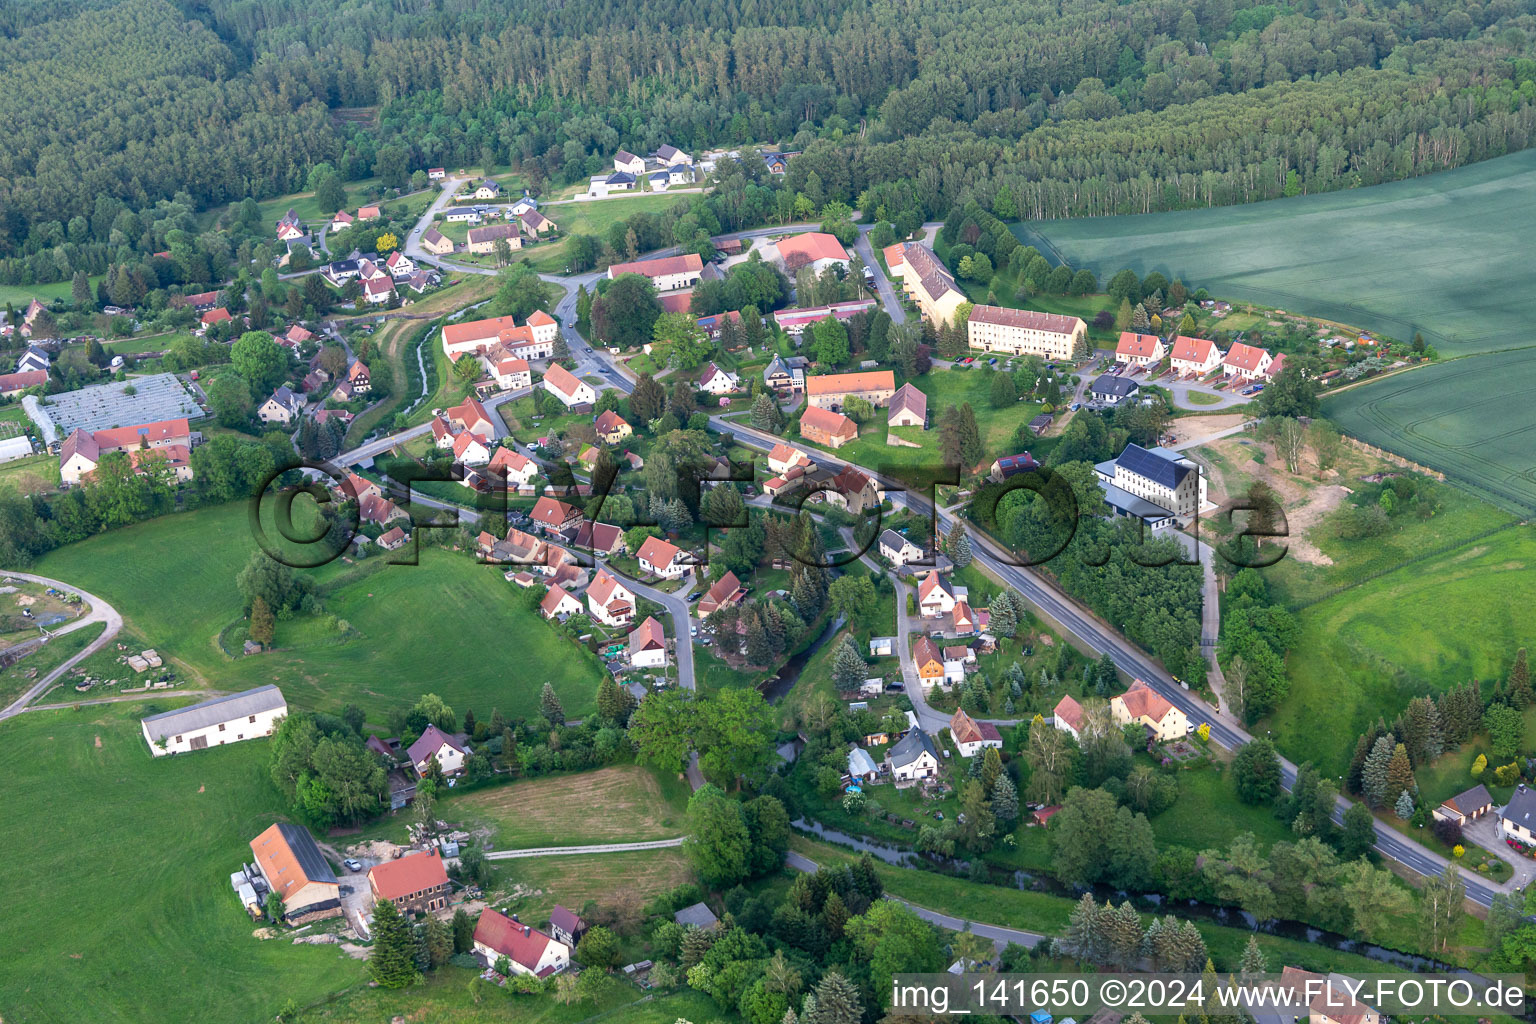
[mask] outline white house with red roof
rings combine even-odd
[[[1131,366],[1151,366],[1160,362],[1165,354],[1165,348],[1159,336],[1126,331],[1121,333],[1116,349],[1115,362]]]
[[[410,277],[415,272],[417,268],[413,261],[400,250],[396,250],[385,260],[384,265],[390,274],[397,280]]]
[[[629,635],[629,657],[632,667],[665,667],[667,663],[666,641],[663,626],[653,617],[649,617]]]
[[[683,554],[680,548],[659,537],[648,537],[637,553],[637,559],[642,569],[655,575],[665,578],[676,578],[685,574],[690,566],[682,561]]]
[[[850,258],[846,250],[836,237],[826,232],[807,232],[780,240],[773,245],[776,260],[792,275],[802,267],[809,267],[818,274],[825,268],[836,265],[847,266]]]
[[[355,218],[350,214],[344,210],[338,210],[333,216],[328,229],[333,232],[339,231],[350,228],[354,224]]]
[[[525,359],[508,356],[503,356],[494,360],[487,356],[482,356],[481,361],[496,382],[498,387],[503,390],[517,390],[532,387],[532,375],[529,362]]]
[[[538,499],[531,515],[532,521],[547,532],[560,532],[568,528],[578,526],[583,514],[579,508],[546,495]]]
[[[367,302],[373,304],[386,304],[394,297],[395,292],[393,280],[387,276],[380,278],[373,278],[362,282],[363,299]]]
[[[454,357],[464,352],[477,353],[482,349],[489,349],[501,344],[509,347],[510,354],[530,359],[548,357],[559,333],[558,322],[546,312],[540,310],[530,314],[524,325],[518,325],[513,317],[506,316],[446,325],[442,328],[442,341],[445,354]]]
[[[729,394],[740,390],[740,380],[737,374],[719,368],[714,362],[707,364],[700,378],[699,388],[708,393],[716,395]]]
[[[1273,361],[1273,357],[1265,349],[1239,342],[1234,342],[1221,363],[1225,377],[1248,381],[1265,377]]]
[[[540,612],[546,619],[562,621],[573,615],[581,613],[582,609],[580,602],[560,585],[557,583],[550,586],[540,605]]]
[[[1215,370],[1222,364],[1223,354],[1212,340],[1179,335],[1175,339],[1170,355],[1170,367],[1174,373],[1202,376]]]
[[[606,569],[599,571],[586,593],[588,606],[594,619],[608,626],[626,626],[633,622],[637,595]]]
[[[459,405],[446,408],[443,417],[455,433],[465,431],[475,434],[483,441],[488,443],[494,439],[495,429],[489,414],[484,405],[474,398],[470,398]]]
[[[407,752],[410,761],[419,775],[423,776],[428,772],[430,759],[435,758],[444,775],[452,775],[461,771],[470,749],[463,734],[448,734],[434,724],[429,724],[420,737],[408,747]]]
[[[1069,695],[1064,695],[1055,707],[1053,714],[1053,727],[1070,735],[1075,739],[1080,739],[1080,733],[1083,721],[1083,710],[1079,702]]]
[[[956,603],[955,593],[947,580],[935,569],[929,571],[918,584],[918,604],[921,616],[925,618],[939,618],[953,611]]]
[[[543,384],[546,390],[557,398],[569,409],[579,405],[590,405],[596,402],[596,391],[592,386],[580,380],[558,363],[552,363],[546,371],[543,378]]]
[[[951,736],[961,756],[969,758],[981,753],[988,747],[1002,749],[1002,739],[997,728],[990,723],[978,723],[962,709],[957,709],[950,721]]]
[[[595,422],[595,431],[599,439],[604,443],[610,445],[616,444],[633,434],[633,428],[615,411],[610,409],[604,411],[597,416]]]
[[[538,474],[538,465],[532,460],[510,448],[498,447],[491,456],[488,466],[490,470],[504,473],[508,483],[520,486],[530,483]]]
[[[569,964],[571,948],[534,928],[491,909],[486,909],[481,914],[474,931],[473,950],[487,966],[493,968],[504,957],[513,973],[545,979],[561,971]]]
[[[787,444],[781,443],[775,445],[768,455],[767,460],[770,470],[777,475],[783,475],[796,466],[808,469],[811,465],[811,460],[804,452]]]
[[[1125,693],[1111,699],[1110,706],[1115,721],[1120,725],[1139,724],[1145,727],[1151,736],[1161,743],[1183,739],[1189,731],[1188,720],[1184,713],[1150,687],[1144,680],[1136,679]]]
[[[161,451],[174,460],[186,456],[182,461],[189,462],[191,433],[188,419],[182,418],[90,432],[77,428],[63,442],[60,449],[60,474],[63,483],[79,483],[82,477],[95,471],[103,455],[114,452],[128,452],[132,458],[134,452],[144,449]],[[186,477],[191,477],[189,464]],[[183,479],[178,470],[177,479]]]
[[[491,450],[475,433],[465,430],[454,437],[452,448],[455,461],[463,465],[476,466],[486,465],[491,460]]]

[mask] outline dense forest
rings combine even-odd
[[[0,280],[39,283],[102,270],[164,240],[147,228],[160,202],[202,211],[249,196],[268,197],[302,189],[314,164],[328,162],[350,181],[375,176],[401,186],[416,167],[516,165],[537,185],[575,181],[604,167],[614,149],[773,143],[802,151],[787,184],[820,206],[829,200],[933,217],[974,198],[1005,219],[1134,212],[1249,201],[1414,176],[1525,148],[1536,125],[1536,0],[1260,4],[1245,0],[979,0],[920,0],[893,6],[837,0],[585,0],[554,6],[519,0],[76,0],[50,5],[7,5],[0,14],[0,120],[10,131],[0,157]]]

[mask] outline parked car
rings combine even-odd
[[[344,865],[349,872],[357,873],[361,871],[363,867],[359,860],[353,858],[349,858],[344,861]]]

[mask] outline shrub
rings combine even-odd
[[[1480,777],[1487,767],[1487,755],[1479,754],[1472,765],[1471,774],[1473,778]]]
[[[1518,762],[1512,762],[1507,765],[1500,766],[1495,769],[1495,780],[1498,785],[1505,786],[1514,785],[1520,778],[1520,768]]]
[[[1452,850],[1453,856],[1458,859],[1463,858],[1466,849],[1461,845],[1457,844]]]
[[[1433,821],[1432,830],[1434,834],[1445,846],[1455,847],[1461,844],[1463,836],[1461,827],[1456,821],[1447,819]]]

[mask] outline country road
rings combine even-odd
[[[91,605],[91,612],[53,633],[55,639],[96,623],[106,622],[106,628],[100,637],[91,642],[81,651],[44,676],[11,704],[0,711],[0,722],[23,712],[29,703],[43,694],[72,668],[110,643],[122,628],[123,619],[116,609],[100,598],[62,581],[24,572],[10,571],[3,575],[46,585],[65,592],[76,594]]]

